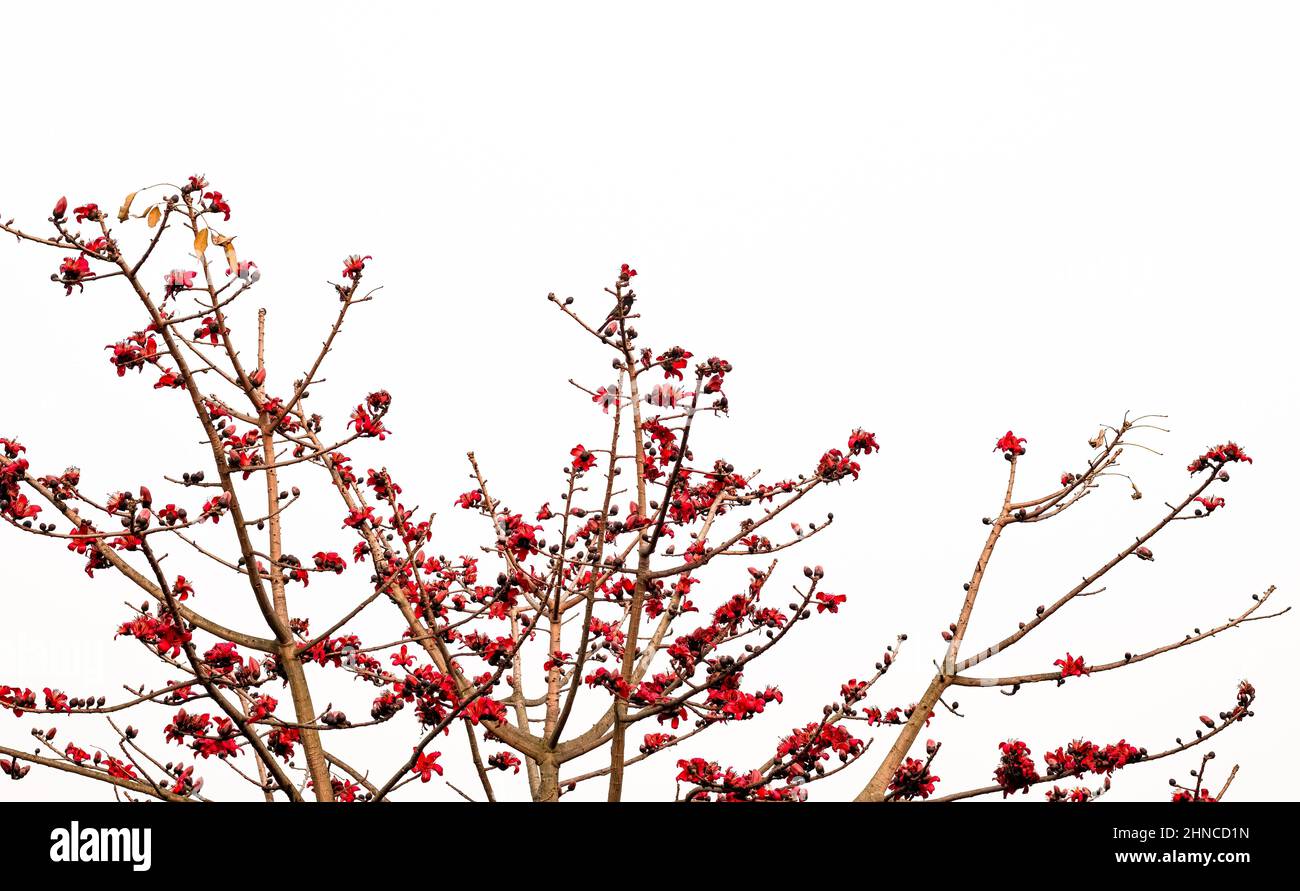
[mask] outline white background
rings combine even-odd
[[[1008,427],[1029,439],[1019,492],[1038,494],[1088,458],[1087,438],[1128,409],[1167,413],[1173,433],[1145,440],[1166,456],[1132,452],[1124,463],[1148,497],[1135,503],[1121,478],[1055,522],[1011,529],[993,562],[968,640],[972,650],[1000,637],[1133,539],[1189,487],[1185,464],[1208,445],[1234,437],[1255,457],[1223,491],[1229,506],[1205,523],[1178,523],[1154,542],[1155,563],[1125,562],[1103,595],[1075,602],[1014,651],[984,666],[999,673],[1046,670],[1067,650],[1099,663],[1223,621],[1271,583],[1282,588],[1273,603],[1294,603],[1295,379],[1292,370],[1300,143],[1295,114],[1297,11],[1287,3],[676,4],[306,5],[22,3],[6,10],[0,215],[40,227],[59,194],[114,210],[129,190],[203,171],[231,202],[242,255],[265,273],[235,323],[246,338],[256,305],[269,308],[272,384],[287,385],[309,362],[337,303],[328,285],[346,253],[374,254],[366,280],[386,287],[348,326],[315,399],[339,430],[360,395],[382,385],[395,395],[391,440],[348,449],[359,469],[386,463],[421,507],[440,511],[434,551],[468,553],[488,539],[480,520],[450,506],[467,484],[464,451],[475,448],[497,494],[518,510],[556,499],[570,446],[606,437],[601,413],[565,380],[607,384],[609,360],[544,299],[552,290],[603,318],[603,287],[624,260],[639,268],[643,341],[731,359],[731,415],[698,436],[697,451],[775,476],[804,472],[859,423],[881,438],[860,482],[823,495],[800,519],[833,509],[838,522],[784,565],[782,588],[806,561],[827,564],[827,587],[851,597],[839,618],[811,623],[754,668],[747,684],[781,683],[786,705],[633,769],[631,797],[671,798],[676,757],[698,754],[747,768],[767,757],[781,734],[816,717],[848,677],[862,677],[898,631],[912,639],[874,701],[905,706],[923,689],[1002,490],[1006,466],[990,447]],[[1257,684],[1259,716],[1215,740],[1214,778],[1241,762],[1233,798],[1296,799],[1296,779],[1277,762],[1296,732],[1289,615],[1126,670],[1003,696],[992,690],[960,690],[962,720],[942,712],[926,734],[947,743],[935,768],[943,792],[989,782],[1001,739],[1023,737],[1037,755],[1076,736],[1163,748],[1230,704],[1240,677]],[[108,283],[69,298],[51,281],[55,252],[0,242],[0,323],[3,340],[0,434],[22,438],[39,473],[79,463],[87,492],[103,493],[199,467],[203,453],[182,396],[150,390],[151,378],[115,379],[102,347],[143,324],[129,294]],[[0,682],[114,695],[113,683],[160,677],[142,649],[111,634],[137,594],[106,572],[91,583],[62,545],[0,534]],[[1160,799],[1200,758],[1194,754],[1118,773],[1114,799]],[[294,612],[328,624],[364,581],[362,570],[294,593]],[[386,777],[414,739],[409,711],[382,734],[343,750]],[[2,798],[105,797],[107,790],[37,769],[23,783],[0,782]],[[298,554],[350,547],[331,501],[288,533]],[[225,621],[255,620],[237,579],[212,576],[195,604]],[[866,781],[874,761],[813,789],[816,799],[849,797]],[[734,563],[694,599],[710,606],[745,581],[744,565]],[[26,747],[34,720],[3,713],[0,740]],[[108,742],[107,728],[63,722],[60,741]],[[458,737],[444,745],[451,778],[472,789]],[[360,718],[375,691],[349,685],[335,703]],[[367,641],[396,636],[380,607]],[[524,795],[523,778],[499,778],[502,795]],[[187,262],[179,242],[157,271]],[[452,798],[437,782],[412,795]]]

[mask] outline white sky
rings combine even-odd
[[[603,287],[624,260],[639,268],[643,341],[731,359],[731,416],[700,433],[696,450],[779,476],[805,471],[860,423],[882,440],[859,483],[823,495],[800,520],[834,509],[838,523],[785,564],[778,591],[809,561],[827,565],[827,588],[851,595],[838,619],[807,624],[747,675],[747,686],[779,681],[787,702],[750,723],[717,730],[630,771],[630,798],[671,798],[676,757],[698,754],[745,767],[762,761],[787,729],[814,719],[848,677],[863,677],[898,631],[912,639],[874,701],[906,706],[923,690],[1004,484],[1005,464],[990,448],[1008,426],[1029,439],[1019,492],[1039,493],[1088,457],[1087,438],[1128,409],[1168,414],[1173,431],[1124,463],[1148,497],[1133,503],[1121,479],[1054,522],[1011,529],[994,559],[968,640],[970,650],[995,640],[1128,543],[1189,487],[1184,465],[1208,445],[1235,437],[1257,461],[1232,473],[1227,509],[1207,522],[1177,524],[1154,542],[1155,563],[1125,562],[1103,595],[1077,602],[989,668],[1001,674],[1046,669],[1067,650],[1099,663],[1223,621],[1271,583],[1282,588],[1273,603],[1294,603],[1296,384],[1293,372],[1300,139],[1294,108],[1298,12],[1292,4],[1126,3],[658,4],[645,13],[619,5],[135,4],[129,10],[79,2],[7,8],[0,49],[7,73],[0,216],[39,226],[60,194],[114,209],[129,190],[203,171],[232,203],[241,252],[265,273],[236,324],[268,306],[272,376],[290,382],[311,358],[337,303],[328,286],[346,253],[374,254],[367,279],[386,288],[350,322],[316,397],[339,427],[359,395],[383,385],[395,395],[389,442],[348,449],[359,469],[386,464],[421,507],[440,510],[434,552],[469,553],[485,540],[482,521],[450,508],[475,449],[497,494],[518,510],[556,499],[569,447],[605,436],[602,415],[565,380],[607,384],[610,362],[544,300],[551,290],[603,315]],[[1233,702],[1235,682],[1246,676],[1259,688],[1258,717],[1217,739],[1214,778],[1241,762],[1234,798],[1296,799],[1297,783],[1273,758],[1297,734],[1288,615],[1126,670],[1003,696],[989,689],[959,692],[963,721],[942,712],[926,734],[947,743],[935,769],[943,793],[989,782],[1000,740],[1018,735],[1038,754],[1077,736],[1163,748]],[[57,254],[2,241],[0,434],[22,438],[41,473],[79,463],[88,492],[106,492],[199,467],[202,454],[183,401],[114,375],[102,347],[142,324],[128,295],[105,285],[67,299],[49,279]],[[106,573],[91,583],[58,544],[24,539],[0,534],[0,682],[86,693],[162,677],[139,646],[111,635],[136,593]],[[1164,799],[1198,754],[1118,773],[1114,799]],[[415,737],[409,711],[380,734],[342,750],[386,776]],[[104,789],[35,769],[23,783],[0,783],[3,798],[103,797]],[[290,551],[348,548],[331,502],[290,533]],[[353,600],[348,576],[295,593],[294,611],[327,622]],[[242,587],[214,576],[195,606],[257,629]],[[812,790],[823,801],[852,795],[875,768],[872,760]],[[736,562],[694,600],[712,605],[745,581]],[[26,747],[31,719],[2,714],[0,741]],[[457,736],[442,746],[454,780],[474,789]],[[374,692],[342,685],[335,704],[360,718]],[[108,733],[62,721],[60,741],[108,742]],[[366,640],[390,639],[394,623],[380,611]],[[527,794],[523,777],[496,780],[503,796]],[[451,797],[436,783],[413,794]]]

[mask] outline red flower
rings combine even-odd
[[[620,699],[627,699],[631,693],[628,683],[620,676],[611,672],[606,667],[601,667],[584,678],[584,683],[591,687],[605,687],[611,694]]]
[[[252,702],[251,708],[249,710],[249,717],[254,720],[258,720],[263,719],[273,714],[278,705],[278,701],[273,697],[264,694],[256,697]]]
[[[1194,499],[1203,505],[1205,514],[1212,513],[1216,508],[1224,507],[1226,503],[1224,498],[1215,496],[1207,497],[1202,496]],[[1196,509],[1196,515],[1201,515],[1203,511]]]
[[[183,601],[195,593],[192,583],[182,575],[178,575],[172,587],[173,593],[179,601]]]
[[[862,467],[858,463],[848,458],[838,449],[831,449],[822,456],[817,467],[817,475],[828,481],[839,481],[850,475],[856,480]]]
[[[596,463],[596,459],[581,443],[572,448],[570,453],[573,457],[572,467],[579,472],[585,472],[593,468]]]
[[[926,764],[920,760],[908,758],[899,766],[890,784],[889,789],[896,799],[909,800],[918,797],[924,799],[933,794],[935,785],[941,778],[930,773]]]
[[[676,764],[681,770],[677,777],[677,781],[701,784],[711,784],[720,778],[722,772],[717,762],[709,762],[699,757],[688,759],[680,759]]]
[[[204,198],[209,200],[208,212],[219,212],[224,214],[224,221],[229,221],[231,212],[231,208],[219,191],[210,191],[203,194]]]
[[[349,426],[354,427],[358,435],[362,437],[377,437],[382,441],[391,433],[385,427],[381,419],[368,412],[366,405],[358,405],[352,414]]]
[[[511,753],[502,751],[491,755],[487,760],[487,765],[503,771],[513,768],[514,774],[519,774],[521,763],[520,759]]]
[[[531,554],[538,550],[538,544],[536,534],[541,527],[535,526],[522,522],[520,515],[510,515],[505,518],[504,525],[506,529],[505,548],[512,553],[516,561],[523,561]]]
[[[53,209],[53,219],[56,221],[63,221],[67,210],[68,204],[66,196],[62,196],[56,203]]]
[[[639,273],[634,269],[630,268],[629,264],[625,263],[621,265],[619,277],[620,281],[626,281],[632,277],[636,276]]]
[[[1131,745],[1123,739],[1116,743],[1108,745],[1094,754],[1094,763],[1091,769],[1098,774],[1104,773],[1108,774],[1125,766],[1129,763],[1141,760],[1145,755],[1145,751]]]
[[[994,776],[995,781],[1003,790],[1003,797],[1023,789],[1027,792],[1029,786],[1040,779],[1033,761],[1029,756],[1031,751],[1023,741],[1013,740],[999,744],[1002,755]]]
[[[359,280],[364,270],[365,261],[372,259],[370,255],[364,256],[352,255],[346,258],[342,276],[350,278],[355,282]]]
[[[857,455],[864,452],[869,455],[874,451],[879,451],[879,445],[876,440],[874,433],[870,433],[858,428],[851,433],[848,442],[848,448],[851,454]]]
[[[664,733],[649,733],[644,736],[643,743],[640,747],[640,753],[647,754],[657,751],[673,741],[675,739],[672,735]]]
[[[1064,658],[1056,660],[1053,664],[1061,667],[1061,675],[1062,679],[1067,677],[1078,676],[1082,676],[1090,673],[1091,669],[1085,666],[1083,657],[1072,657],[1068,651]]]
[[[488,720],[499,722],[506,720],[507,714],[504,704],[491,699],[485,696],[481,696],[466,706],[462,713],[465,718],[475,725]]]
[[[1171,801],[1181,803],[1185,802],[1190,803],[1198,802],[1205,803],[1213,803],[1217,801],[1210,793],[1207,788],[1201,788],[1198,793],[1194,793],[1190,790],[1185,789],[1176,791],[1172,794]]]
[[[346,569],[346,562],[335,552],[317,552],[313,558],[316,568],[322,571],[330,571],[340,574]]]
[[[1212,447],[1188,465],[1188,471],[1194,474],[1210,467],[1214,464],[1222,465],[1227,463],[1242,462],[1253,463],[1253,459],[1246,455],[1241,447],[1230,440],[1228,443]]]
[[[694,354],[676,345],[663,354],[655,358],[654,362],[664,368],[665,379],[683,379],[682,371],[687,367],[687,361]]]
[[[108,757],[105,762],[108,774],[112,777],[124,779],[136,779],[133,765],[124,762],[114,757]]]
[[[267,736],[267,746],[275,754],[287,762],[294,755],[294,745],[300,740],[300,731],[296,728],[275,729]]]
[[[68,696],[62,691],[49,688],[44,688],[45,704],[45,709],[57,712],[72,712],[68,700]]]
[[[4,504],[4,513],[18,520],[29,519],[34,517],[42,511],[41,507],[30,503],[26,495],[18,494],[9,498]]]
[[[363,509],[356,509],[350,512],[348,516],[344,521],[344,525],[349,527],[356,528],[368,522],[374,522],[373,507],[368,506]]]
[[[70,257],[65,258],[60,265],[57,280],[65,285],[66,295],[71,295],[73,286],[84,290],[84,281],[91,277],[91,269],[84,254],[74,258]]]
[[[1016,437],[1012,431],[1008,430],[1007,433],[998,440],[993,451],[1002,450],[1005,456],[1010,457],[1025,455],[1025,450],[1022,444],[1028,440],[1023,437]]]
[[[96,203],[89,203],[74,209],[74,214],[76,222],[80,223],[87,219],[97,220],[102,216]],[[66,201],[62,201],[62,202],[66,210]]]
[[[847,601],[847,595],[841,595],[818,593],[816,596],[817,603],[816,610],[820,613],[828,611],[832,613],[838,613],[839,605]]]
[[[436,763],[441,754],[440,752],[421,753],[412,768],[411,772],[420,776],[422,784],[430,781],[434,772],[440,776],[443,776],[443,767]]]

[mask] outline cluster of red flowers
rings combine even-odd
[[[933,794],[936,785],[940,780],[939,776],[931,774],[927,763],[918,759],[908,758],[901,763],[889,785],[889,790],[896,800],[910,800],[918,797],[924,799]]]
[[[1004,798],[1013,793],[1023,790],[1027,792],[1028,788],[1039,780],[1039,776],[1027,745],[1023,741],[1012,740],[998,744],[1002,754],[994,774],[995,783],[1002,788]]]
[[[187,737],[190,737],[190,747],[203,758],[215,757],[222,758],[233,757],[239,755],[238,730],[230,718],[223,717],[213,720],[209,714],[190,714],[181,708],[163,731],[167,740],[184,746]]]
[[[858,478],[861,467],[859,463],[848,458],[839,449],[831,449],[824,453],[818,463],[815,475],[827,481],[839,481],[850,475],[856,480]]]
[[[1194,474],[1217,465],[1239,462],[1253,463],[1253,459],[1246,455],[1243,449],[1234,442],[1230,442],[1209,448],[1206,452],[1192,461],[1188,466],[1188,471]]]
[[[1130,763],[1142,760],[1145,756],[1145,750],[1132,746],[1124,740],[1102,747],[1085,740],[1075,740],[1065,746],[1043,755],[1048,777],[1055,778],[1073,776],[1088,772],[1107,776]]]

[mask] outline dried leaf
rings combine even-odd
[[[211,234],[211,242],[215,245],[223,247],[232,241],[237,236],[224,236],[214,230]]]
[[[194,248],[197,255],[203,255],[208,245],[209,237],[209,230],[205,228],[200,230],[195,237],[194,242]]]
[[[137,192],[133,192],[126,196],[118,213],[118,222],[126,222],[129,218],[131,206]]]
[[[155,227],[160,221],[162,214],[158,206],[156,205],[149,210],[147,217],[148,226],[151,228]]]
[[[228,272],[232,274],[238,271],[238,261],[235,249],[232,243],[233,239],[227,239],[222,246],[224,250],[228,266]]]

